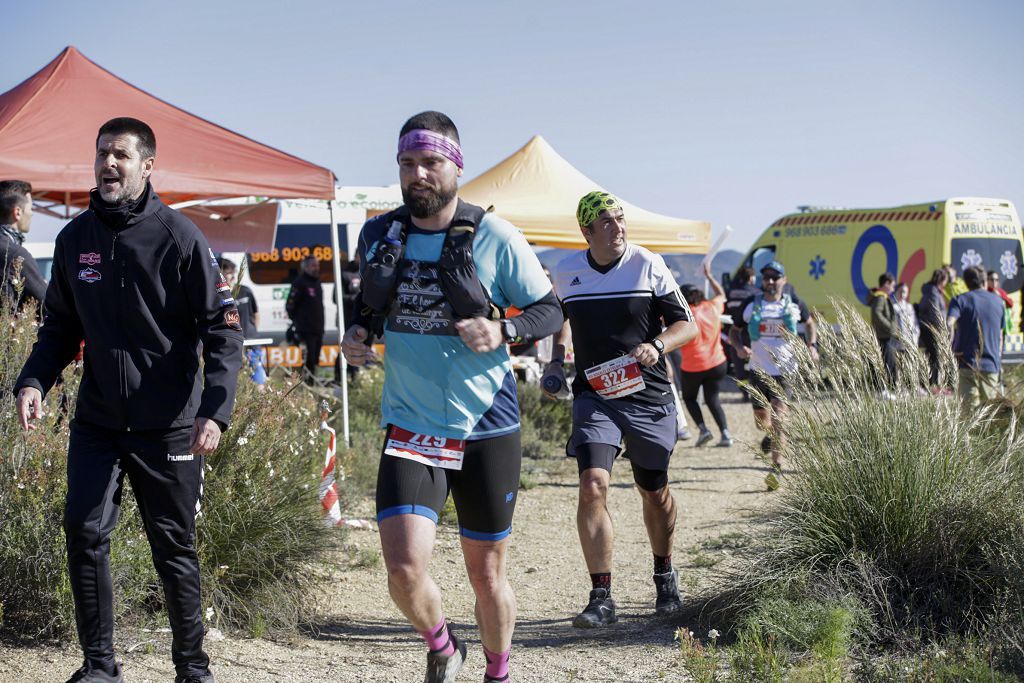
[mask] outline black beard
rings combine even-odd
[[[425,194],[414,195],[405,188],[402,189],[404,203],[409,209],[412,216],[418,218],[428,218],[436,214],[457,196],[457,185],[453,184],[450,188],[442,187],[438,190],[428,189]]]

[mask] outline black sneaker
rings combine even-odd
[[[175,683],[216,683],[212,672],[208,672],[201,675],[177,675],[175,678]]]
[[[577,628],[593,628],[611,624],[616,622],[617,618],[615,613],[616,605],[608,590],[604,588],[595,588],[590,591],[588,604],[584,610],[574,618],[572,625]]]
[[[433,651],[427,653],[427,668],[424,683],[453,683],[466,658],[466,645],[459,641],[449,626],[448,631],[450,640],[455,648],[455,652],[449,656],[442,655]]]
[[[86,664],[76,671],[66,683],[123,683],[120,665],[115,665],[115,674],[110,674],[105,671],[92,669]]]
[[[678,575],[674,568],[672,571],[662,574],[654,574],[653,578],[656,588],[656,615],[663,616],[674,614],[682,610],[682,602],[678,588]]]

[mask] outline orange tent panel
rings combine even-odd
[[[331,171],[255,141],[178,108],[122,80],[83,56],[76,48],[69,46],[38,72],[0,97],[0,178],[30,181],[36,198],[76,206],[88,205],[88,191],[95,186],[93,167],[96,132],[105,121],[118,116],[131,116],[144,121],[154,129],[157,141],[157,159],[151,181],[166,204],[202,198],[250,196],[333,199],[335,179]]]

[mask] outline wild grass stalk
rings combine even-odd
[[[764,596],[789,592],[834,602],[851,599],[872,617],[857,630],[873,645],[927,641],[950,633],[988,635],[997,624],[1020,623],[1021,613],[1008,617],[1005,604],[1022,605],[1024,582],[1019,578],[1024,556],[1024,436],[1015,415],[999,414],[989,406],[971,414],[962,413],[955,397],[933,396],[927,387],[928,365],[921,351],[911,347],[897,355],[897,374],[888,376],[872,329],[849,307],[837,302],[838,326],[819,325],[820,365],[812,364],[803,344],[796,345],[801,369],[786,376],[793,396],[785,423],[787,474],[744,564],[728,576],[731,608],[741,613],[763,613]],[[942,376],[956,378],[952,353],[943,353]],[[762,624],[762,633],[782,638],[778,620]]]

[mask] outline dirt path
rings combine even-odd
[[[589,582],[575,530],[576,478],[575,463],[553,455],[542,461],[525,461],[536,486],[520,493],[510,554],[510,579],[518,598],[519,613],[512,657],[514,680],[534,682],[637,682],[686,680],[672,636],[679,623],[654,618],[650,552],[642,522],[640,500],[633,488],[628,466],[616,464],[610,503],[616,531],[613,588],[619,608],[619,623],[596,633],[574,630],[569,621],[585,604]],[[283,642],[231,637],[207,644],[219,683],[247,683],[268,681],[415,682],[423,679],[424,648],[388,598],[375,531],[352,531],[347,551],[364,559],[361,565],[339,574],[322,598],[325,606],[320,635]],[[744,529],[747,518],[771,496],[763,492],[764,465],[751,454],[760,437],[753,428],[749,404],[737,402],[735,394],[726,394],[726,411],[737,443],[732,449],[694,448],[692,440],[678,445],[669,476],[680,511],[674,554],[685,598],[707,584],[734,534]],[[473,620],[473,598],[461,559],[456,529],[441,527],[431,571],[446,597],[446,613],[468,644],[470,653],[460,681],[481,681],[484,662]],[[0,682],[64,681],[80,662],[80,653],[70,643],[67,647],[11,648],[0,645]],[[172,681],[167,634],[118,633],[118,647],[129,683]],[[372,515],[372,502],[366,501],[365,515]]]

